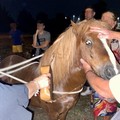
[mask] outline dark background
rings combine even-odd
[[[85,7],[90,6],[94,7],[94,8],[96,12],[96,19],[100,19],[102,13],[107,10],[113,10],[111,11],[116,12],[117,15],[120,16],[120,0],[0,0],[0,33],[5,33],[9,31],[9,26],[10,22],[15,21],[18,23],[20,29],[25,33],[33,34],[35,32],[36,26],[36,21],[39,19],[41,19],[45,21],[46,26],[46,30],[50,31],[53,35],[54,33],[54,37],[58,36],[64,29],[70,25],[70,20],[71,20],[73,15],[75,15],[76,19],[76,21],[79,16],[81,20],[84,19],[83,15],[83,11]],[[67,19],[64,18],[67,17]]]

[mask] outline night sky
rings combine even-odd
[[[116,11],[119,16],[120,16],[120,0],[0,0],[0,4],[8,10],[10,15],[12,15],[12,17],[16,18],[19,12],[20,11],[24,8],[28,10],[28,11],[32,13],[33,16],[35,16],[38,12],[43,11],[41,12],[45,12],[47,13],[49,17],[53,17],[59,12],[63,13],[67,16],[72,16],[74,14],[78,16],[80,15],[85,7],[93,4],[97,4],[100,1],[105,1],[106,4],[108,9]]]

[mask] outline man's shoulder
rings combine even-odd
[[[50,32],[46,31],[44,31],[44,34],[50,34]]]

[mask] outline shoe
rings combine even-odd
[[[90,89],[90,87],[87,87],[86,91],[82,92],[81,95],[84,96],[90,95],[92,92]]]

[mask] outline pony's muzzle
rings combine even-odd
[[[107,65],[103,67],[100,72],[100,76],[105,79],[109,80],[110,79],[114,76],[116,75],[114,68],[112,65]]]

